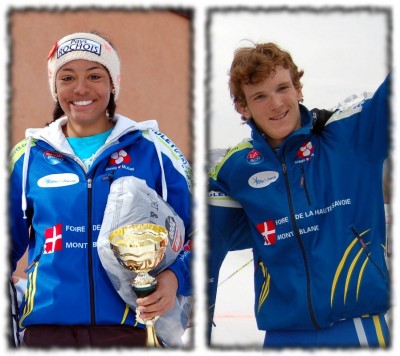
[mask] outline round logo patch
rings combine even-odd
[[[57,152],[47,151],[43,153],[43,158],[50,164],[55,165],[61,163],[63,163],[65,160],[63,155]]]
[[[249,164],[258,164],[264,161],[264,159],[261,153],[254,149],[252,151],[251,150],[247,156],[247,160]]]

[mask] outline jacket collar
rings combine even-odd
[[[304,136],[310,136],[313,119],[312,121],[312,116],[309,110],[303,105],[299,104],[302,125],[300,129],[292,132],[284,141],[280,147],[279,151],[289,142],[298,138],[304,139]],[[251,130],[252,137],[254,141],[254,147],[261,146],[265,147],[265,143],[270,147],[266,139],[266,135],[262,132],[260,130],[256,125],[253,119],[251,119],[246,122],[250,126]]]

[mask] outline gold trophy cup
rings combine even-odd
[[[147,273],[159,265],[165,253],[168,242],[168,232],[163,226],[147,223],[142,224],[135,224],[126,226],[115,230],[110,234],[109,239],[111,248],[115,256],[120,264],[127,269],[136,273],[136,277],[132,279],[131,285],[138,298],[144,297],[155,291],[157,284],[157,280]],[[153,318],[144,320],[140,318],[140,314],[136,309],[136,315],[140,322],[146,325],[147,335],[147,347],[160,347],[155,332],[154,326],[156,318]]]

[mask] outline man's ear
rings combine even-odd
[[[299,103],[303,102],[303,99],[302,88],[298,88],[300,89],[296,89],[297,93],[297,98]]]
[[[238,103],[235,104],[236,109],[243,117],[247,119],[247,120],[251,118],[252,116],[247,106],[243,106]]]

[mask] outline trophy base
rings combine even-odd
[[[159,344],[157,336],[156,336],[154,327],[151,325],[146,325],[147,337],[146,345],[148,348],[161,347],[161,345]]]
[[[155,319],[146,320],[140,319],[140,314],[137,310],[136,317],[138,321],[145,324],[147,333],[147,340],[146,345],[148,348],[161,347],[159,343],[155,332],[154,325]],[[141,286],[136,285],[132,284],[132,289],[139,298],[145,297],[151,294],[156,290],[157,284],[156,278],[152,283],[147,285]]]

